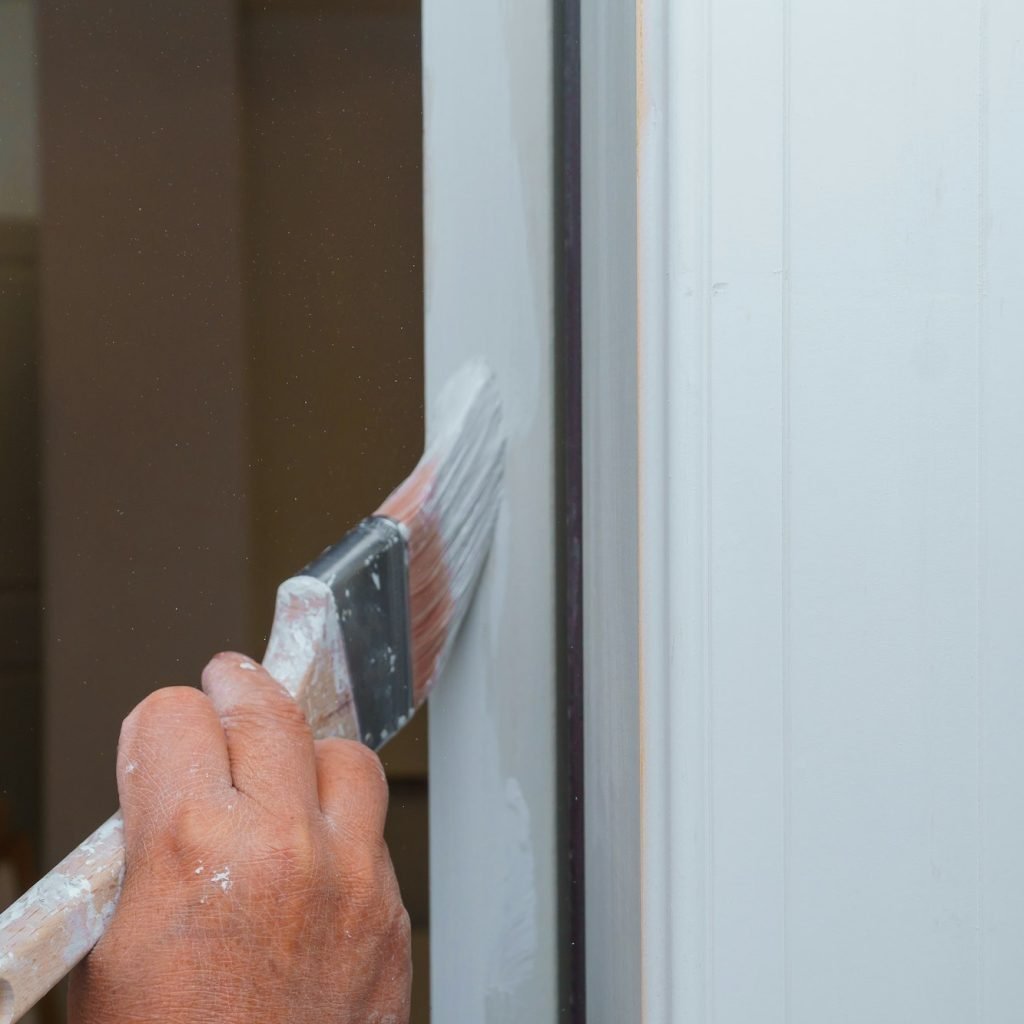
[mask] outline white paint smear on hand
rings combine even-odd
[[[219,886],[222,891],[226,893],[233,885],[231,878],[229,865],[212,874],[210,880],[212,884]]]

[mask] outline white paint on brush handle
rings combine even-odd
[[[263,663],[267,671],[282,684],[300,705],[316,738],[331,736],[358,739],[360,735],[354,698],[336,602],[331,588],[318,578],[297,575],[279,586],[273,625]]]
[[[100,938],[116,906],[124,873],[123,822],[119,811],[0,916],[0,1024],[15,1022],[80,961]]]
[[[118,903],[125,866],[122,818],[119,811],[0,916],[0,1024],[13,1024],[85,957],[102,935]],[[279,587],[272,633],[264,660],[266,668],[300,704],[315,736],[359,737],[358,725],[336,605],[330,588],[312,577],[295,577]]]

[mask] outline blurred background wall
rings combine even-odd
[[[115,809],[113,764],[119,721],[141,697],[160,684],[195,682],[208,655],[227,646],[262,654],[276,584],[369,511],[413,465],[422,446],[422,302],[420,29],[418,0],[186,0],[173,4],[73,0],[0,0],[0,731],[0,784],[8,820],[3,832],[39,866],[50,864]],[[418,1021],[426,1018],[426,733],[420,721],[387,752],[393,793],[388,836],[416,931]]]
[[[34,875],[40,817],[39,790],[41,684],[39,519],[37,493],[39,468],[38,415],[37,244],[38,188],[36,154],[36,96],[33,57],[33,12],[29,0],[0,0],[0,734],[0,904],[9,901]]]

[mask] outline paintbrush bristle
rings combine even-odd
[[[442,669],[455,636],[467,609],[489,548],[499,508],[503,470],[504,442],[500,397],[492,373],[481,365],[469,365],[452,378],[441,394],[424,455],[411,475],[384,503],[377,513],[399,522],[408,539],[409,578],[414,698],[417,706],[425,699]]]

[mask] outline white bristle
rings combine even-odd
[[[448,570],[454,609],[452,634],[464,615],[488,550],[500,503],[505,441],[502,422],[500,397],[493,374],[483,365],[469,365],[450,380],[438,399],[435,427],[430,434],[424,459],[434,464],[434,484],[424,502],[426,510],[437,521],[444,543],[444,559]]]
[[[417,705],[426,696],[443,667],[455,635],[469,604],[491,541],[500,502],[504,449],[500,398],[494,377],[483,365],[469,365],[451,379],[439,397],[424,456],[412,474],[382,506],[379,513],[401,523],[408,541],[411,627],[415,698]]]

